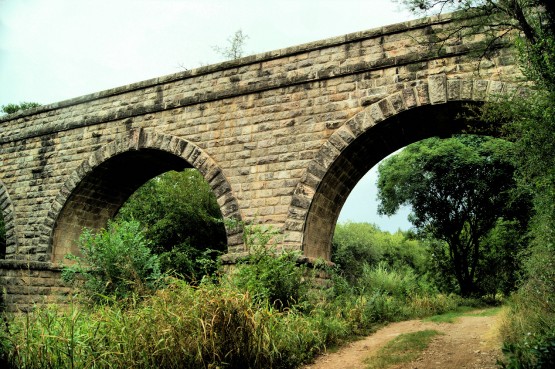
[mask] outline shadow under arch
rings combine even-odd
[[[15,259],[18,248],[18,242],[15,230],[15,214],[14,207],[4,183],[0,179],[0,217],[2,217],[4,230],[4,235],[3,240],[0,240],[0,259]]]
[[[140,129],[131,131],[125,136],[111,142],[97,150],[72,173],[55,199],[45,225],[48,235],[49,252],[53,262],[60,262],[66,253],[75,250],[76,242],[84,227],[98,229],[106,226],[107,221],[113,217],[129,196],[148,180],[158,175],[171,170],[182,170],[186,168],[195,168],[202,174],[216,196],[224,220],[229,219],[240,220],[237,201],[232,193],[230,185],[220,169],[212,158],[196,145],[183,139],[173,136]],[[242,229],[230,227],[225,221],[228,244],[228,251],[241,251],[242,243]]]
[[[285,233],[294,234],[291,239],[300,240],[300,245],[290,245],[290,247],[300,246],[304,256],[310,259],[318,259],[331,260],[331,244],[335,225],[342,207],[351,191],[361,178],[376,164],[391,153],[411,143],[434,136],[448,137],[476,126],[480,122],[469,122],[463,115],[471,105],[480,105],[487,100],[501,94],[518,92],[521,86],[497,81],[477,80],[449,80],[443,75],[435,75],[386,97],[366,107],[334,132],[309,164],[306,171],[294,192],[285,227]]]

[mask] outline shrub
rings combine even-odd
[[[85,229],[80,237],[78,242],[81,255],[67,255],[66,257],[75,263],[63,267],[62,278],[68,282],[77,283],[87,297],[96,302],[103,300],[107,297],[114,297],[118,299],[129,297],[133,294],[140,294],[149,293],[155,289],[161,278],[158,257],[152,254],[138,222],[132,221],[128,222],[110,222],[107,229],[102,230],[95,234],[90,229]]]
[[[509,300],[506,309],[508,319],[504,320],[500,329],[504,342],[503,350],[506,357],[505,367],[513,369],[528,368],[552,368],[555,364],[555,254],[551,244],[542,244],[534,247],[526,266],[529,276],[520,288]]]
[[[267,302],[280,310],[299,304],[306,295],[309,287],[306,268],[297,264],[299,253],[282,250],[278,250],[275,245],[269,246],[270,241],[274,240],[277,233],[272,229],[251,226],[245,228],[247,243],[250,252],[248,257],[238,263],[231,280],[239,289],[250,293],[256,301],[263,304]]]

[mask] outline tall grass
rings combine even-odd
[[[207,282],[195,287],[178,280],[166,281],[166,287],[148,297],[123,303],[115,302],[95,306],[73,303],[62,309],[58,306],[38,306],[27,314],[5,316],[5,323],[0,333],[2,358],[13,368],[257,368],[295,368],[329,347],[353,336],[368,333],[385,322],[430,312],[436,313],[453,307],[457,302],[451,298],[413,295],[406,299],[401,299],[376,291],[369,294],[336,294],[328,291],[314,292],[307,305],[280,310],[268,301],[262,302],[247,291],[241,290],[222,277],[217,283]]]
[[[14,368],[159,368],[287,368],[294,367],[323,349],[328,342],[327,337],[323,333],[327,319],[309,317],[292,311],[280,312],[270,305],[260,306],[249,294],[221,285],[206,284],[196,288],[179,281],[173,281],[169,287],[138,303],[131,308],[114,303],[93,308],[74,304],[64,311],[55,306],[38,307],[26,315],[11,316],[4,327],[1,338],[3,358]]]
[[[193,286],[181,280],[166,277],[157,290],[128,288],[124,292],[98,298],[106,291],[83,283],[84,299],[76,299],[64,309],[58,306],[38,306],[27,314],[5,315],[0,331],[0,357],[5,367],[25,369],[44,368],[203,368],[296,368],[327,348],[358,335],[367,334],[386,322],[441,313],[457,307],[461,300],[453,296],[438,295],[409,270],[393,269],[384,265],[364,266],[361,276],[355,283],[330,270],[333,282],[327,288],[314,286],[309,272],[296,266],[296,255],[292,253],[275,254],[276,250],[267,247],[271,233],[258,232],[264,239],[255,242],[265,247],[251,247],[252,255],[237,267],[234,273],[212,276]],[[111,255],[121,242],[96,243],[91,255],[97,247],[109,247]],[[137,283],[129,284],[126,276],[120,279],[123,286],[134,287]],[[114,274],[90,273],[96,282],[101,276]]]

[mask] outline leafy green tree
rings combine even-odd
[[[526,279],[512,300],[511,315],[515,318],[505,325],[505,351],[508,360],[506,368],[551,368],[555,362],[555,310],[555,280],[554,276],[555,248],[555,148],[555,2],[551,0],[438,0],[435,9],[433,0],[400,0],[414,10],[432,11],[443,10],[445,6],[451,10],[463,10],[456,14],[462,21],[466,31],[475,32],[480,28],[493,30],[498,35],[488,38],[493,41],[496,37],[509,35],[508,29],[517,31],[517,43],[522,71],[533,84],[527,96],[508,96],[501,101],[485,104],[480,117],[482,121],[497,124],[505,121],[508,133],[514,140],[517,153],[517,176],[519,185],[533,193],[534,215],[531,220],[530,236],[531,242],[530,256],[525,264]],[[491,41],[484,49],[493,49]],[[481,18],[474,15],[486,15]]]
[[[481,292],[481,285],[479,280],[481,263],[484,255],[483,240],[495,226],[498,219],[519,220],[525,228],[529,208],[526,196],[513,196],[512,189],[516,186],[513,176],[515,168],[511,153],[512,144],[503,140],[477,136],[459,136],[448,139],[431,138],[408,146],[398,154],[389,158],[380,165],[379,170],[378,188],[379,206],[378,210],[381,214],[392,215],[403,205],[410,205],[412,209],[409,219],[421,235],[428,235],[445,242],[448,248],[442,258],[446,256],[450,263],[444,263],[443,272],[456,277],[460,295],[467,296]]]
[[[533,84],[527,96],[508,96],[500,102],[486,104],[481,111],[481,120],[491,123],[507,122],[506,129],[515,142],[518,171],[517,176],[519,185],[532,192],[534,209],[530,231],[531,247],[525,269],[525,281],[513,298],[511,306],[511,315],[514,319],[505,324],[505,352],[508,360],[506,368],[551,368],[555,362],[555,310],[555,282],[553,266],[555,262],[555,150],[555,3],[551,0],[472,0],[466,1],[440,0],[437,4],[450,6],[450,10],[464,10],[456,14],[470,25],[488,25],[495,31],[502,31],[496,35],[510,35],[506,30],[517,30],[517,43],[522,71]],[[431,10],[434,2],[427,0],[402,0],[413,9]],[[487,15],[485,17],[472,17],[477,14]],[[499,21],[501,15],[506,21]]]
[[[33,108],[40,106],[40,104],[35,102],[20,102],[19,104],[15,104],[11,103],[7,105],[3,105],[1,108],[1,111],[6,114],[10,114],[14,113],[18,111],[25,110]]]
[[[119,211],[116,220],[136,220],[140,223],[154,253],[160,256],[161,269],[166,272],[172,271],[190,280],[199,280],[204,275],[213,271],[216,266],[214,262],[219,254],[226,250],[227,238],[219,206],[211,189],[200,173],[194,169],[186,169],[181,172],[170,171],[159,176],[146,183],[134,193]]]

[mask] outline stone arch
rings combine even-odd
[[[284,228],[290,242],[289,248],[300,248],[305,256],[310,259],[314,258],[331,259],[331,242],[336,222],[342,207],[351,191],[358,182],[375,164],[394,151],[416,141],[435,136],[446,137],[462,132],[470,125],[462,113],[471,105],[478,105],[491,98],[500,94],[517,92],[521,86],[498,81],[478,80],[447,79],[445,75],[434,75],[425,80],[419,81],[392,94],[369,104],[332,134],[309,164],[294,192]]]
[[[13,205],[4,183],[0,179],[0,216],[4,220],[5,236],[5,245],[0,245],[0,259],[14,259],[17,252],[18,246],[17,236],[15,230],[15,213]]]
[[[105,226],[107,221],[115,215],[121,206],[134,191],[149,179],[170,170],[181,170],[187,168],[195,168],[202,174],[212,189],[217,199],[223,219],[241,220],[237,201],[225,176],[212,158],[195,144],[175,136],[139,129],[131,131],[125,136],[111,142],[97,150],[74,171],[62,187],[55,199],[45,225],[46,235],[50,254],[54,262],[62,260],[64,254],[70,251],[81,232],[83,227],[97,229]],[[228,240],[228,251],[242,251],[242,229],[230,226],[226,222],[225,226]]]

